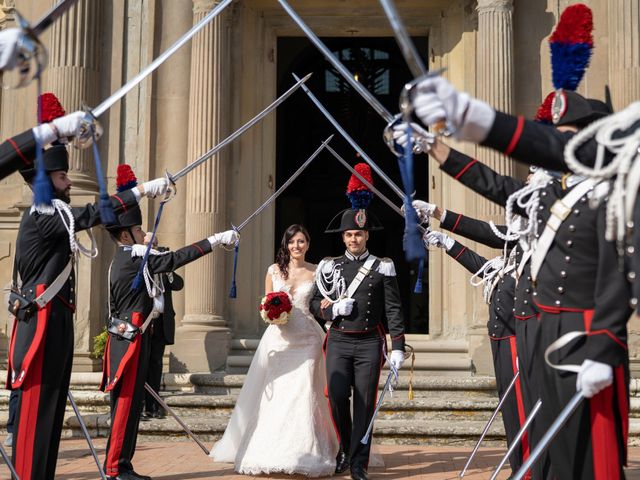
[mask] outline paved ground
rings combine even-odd
[[[139,444],[134,461],[135,468],[140,473],[150,475],[156,480],[193,480],[213,478],[244,479],[249,477],[236,475],[229,465],[212,463],[194,443],[185,441],[181,442],[150,443],[144,442]],[[456,478],[469,452],[469,448],[451,447],[381,446],[377,449],[382,455],[386,468],[371,469],[372,478],[390,480],[409,478],[443,480]],[[56,477],[60,480],[95,480],[98,476],[93,460],[84,442],[80,440],[64,440],[61,446]],[[490,479],[492,467],[496,465],[502,453],[501,449],[481,449],[474,467],[465,477],[470,480]],[[627,476],[628,480],[640,480],[640,447],[630,448],[630,463]],[[97,439],[96,444],[102,462],[104,456],[105,439]],[[8,471],[4,465],[0,469],[0,479],[8,478]],[[290,479],[295,477],[283,476],[276,477],[255,477],[261,479],[273,478],[280,479]],[[508,477],[506,469],[499,479],[504,480]]]

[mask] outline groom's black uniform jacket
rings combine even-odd
[[[387,258],[375,260],[370,271],[353,295],[354,303],[352,313],[345,317],[340,316],[333,319],[332,329],[337,329],[346,333],[361,333],[376,330],[380,326],[390,334],[392,342],[392,350],[404,350],[404,325],[402,313],[400,296],[393,261]],[[357,258],[348,253],[328,260],[333,262],[340,271],[347,288],[351,283],[360,269],[364,264],[370,253],[366,253]],[[323,310],[320,305],[323,298],[316,285],[310,308],[311,312],[322,326],[328,321],[332,321],[332,305]]]

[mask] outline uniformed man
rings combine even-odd
[[[372,418],[376,403],[380,372],[386,357],[385,330],[390,332],[392,347],[389,362],[398,369],[404,361],[404,325],[395,269],[392,259],[377,258],[366,249],[370,232],[382,229],[382,225],[367,208],[373,194],[356,177],[352,175],[347,192],[353,207],[339,213],[328,225],[326,233],[341,233],[346,249],[342,256],[325,259],[318,265],[316,287],[309,309],[321,325],[330,324],[325,343],[326,368],[330,409],[340,446],[336,464],[336,473],[341,473],[350,468],[351,477],[356,480],[366,480],[371,444],[371,436],[366,444],[361,443]],[[371,172],[367,164],[358,164],[355,169],[371,182]],[[322,301],[331,297],[333,302],[323,309]],[[353,420],[350,401],[353,388]]]
[[[48,123],[44,123],[6,140],[0,146],[0,180],[19,170],[29,169],[33,167],[36,156],[36,145],[43,147],[58,140],[75,136],[79,130],[85,112],[75,112],[55,119]]]
[[[567,176],[558,181],[552,182],[541,197],[541,218],[544,229],[531,262],[535,301],[540,311],[540,352],[544,352],[568,332],[585,332],[566,347],[553,346],[543,372],[542,406],[541,422],[549,425],[576,391],[580,390],[589,401],[582,404],[553,442],[549,450],[553,472],[560,478],[623,478],[622,466],[626,460],[626,433],[628,429],[628,383],[627,322],[630,312],[628,303],[631,296],[624,272],[619,270],[616,246],[604,238],[605,201],[596,209],[590,209],[587,201],[593,186],[574,176]],[[456,130],[459,139],[477,142],[508,154],[518,160],[556,168],[564,164],[563,149],[572,133],[563,133],[550,126],[541,125],[496,111],[485,103],[459,92],[441,77],[423,82],[414,103],[418,117],[424,122],[433,123],[438,118],[446,117]],[[572,97],[583,111],[593,110],[593,104],[573,93],[565,92],[559,102],[566,107]],[[595,160],[595,144],[588,144],[578,153],[585,159]],[[569,114],[569,108],[558,112],[557,120]],[[564,371],[567,364],[577,375]]]
[[[489,318],[487,322],[487,328],[491,346],[495,374],[499,397],[502,398],[518,370],[518,355],[516,341],[516,323],[513,312],[516,281],[515,276],[515,257],[509,265],[503,257],[496,257],[489,265],[488,260],[442,232],[432,231],[425,235],[425,243],[444,249],[448,255],[459,263],[475,276],[482,280],[484,285],[485,300],[489,307]],[[527,417],[520,376],[502,407],[501,412],[507,438],[507,444],[511,445]],[[493,232],[485,222],[465,217],[465,225],[455,232],[466,237],[468,233],[477,237],[484,237],[486,241],[477,240],[482,243],[499,248],[501,241]],[[529,454],[529,441],[526,434],[518,447],[509,458],[511,469],[515,474]],[[452,212],[446,212],[446,216],[460,218]]]
[[[67,174],[69,168],[67,150],[63,145],[56,145],[44,151],[44,166],[52,185],[55,197],[51,211],[40,211],[34,207],[24,212],[18,232],[10,309],[15,316],[9,351],[7,388],[20,389],[13,444],[13,463],[21,479],[54,479],[55,469],[73,357],[73,313],[75,309],[75,276],[73,268],[74,255],[81,250],[75,232],[88,229],[101,223],[98,207],[94,204],[73,208],[69,204],[72,183]],[[168,185],[166,179],[158,179],[113,196],[111,202],[116,213],[137,206],[142,194],[152,196],[164,193]],[[28,183],[35,179],[35,168],[30,168],[19,171]]]
[[[107,227],[117,247],[109,272],[109,336],[105,350],[101,390],[110,392],[111,428],[106,449],[105,472],[111,479],[124,480],[150,479],[150,477],[137,474],[133,469],[132,460],[135,451],[139,421],[145,395],[144,384],[146,380],[149,358],[150,331],[147,327],[164,311],[161,282],[157,275],[171,272],[210,253],[216,245],[234,245],[238,240],[238,233],[233,230],[215,234],[198,242],[172,252],[152,252],[144,270],[146,288],[139,290],[132,288],[133,282],[141,267],[146,247],[144,243],[145,233],[142,228],[142,216],[139,208],[134,207],[118,215],[117,223]],[[126,188],[136,181],[128,165],[120,165],[118,171],[118,189]]]
[[[185,287],[183,278],[175,272],[160,275],[164,289],[163,295],[164,311],[153,323],[150,342],[150,355],[147,382],[157,393],[161,385],[164,352],[166,345],[173,345],[175,336],[175,312],[173,307],[172,292],[181,290]],[[165,412],[149,392],[145,392],[145,401],[144,410],[141,419],[164,418]],[[169,251],[167,247],[158,247],[158,240],[155,236],[153,248],[160,252]],[[144,244],[147,245],[151,238],[151,234],[147,233]]]

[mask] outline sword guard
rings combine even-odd
[[[73,140],[73,145],[78,149],[87,149],[93,145],[94,139],[97,141],[102,136],[104,131],[101,125],[88,107],[85,105],[83,108],[85,115],[81,124],[78,135],[75,136]]]
[[[17,77],[6,72],[2,81],[2,89],[15,89],[27,86],[34,79],[39,77],[46,67],[48,60],[48,54],[46,49],[35,33],[27,20],[17,11],[15,11],[17,22],[22,31],[17,47],[18,51],[18,58],[16,67]],[[9,82],[5,83],[5,77],[9,77]]]
[[[176,183],[171,174],[165,169],[165,177],[170,185],[165,194],[163,200],[162,198],[161,203],[167,203],[175,197],[177,193],[177,188]]]

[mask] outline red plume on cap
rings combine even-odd
[[[538,109],[535,116],[535,121],[540,123],[549,124],[553,124],[552,117],[552,106],[555,94],[555,92],[550,92],[546,97]]]
[[[347,188],[347,194],[352,193],[353,191],[366,190],[370,189],[358,178],[352,174],[349,181]],[[355,165],[354,169],[371,184],[373,184],[373,179],[371,169],[369,165],[365,163],[359,163]]]
[[[50,92],[47,92],[40,95],[41,109],[41,122],[44,123],[50,122],[55,119],[64,116],[66,112],[65,111],[56,95]]]
[[[373,197],[373,193],[369,189],[356,175],[352,174],[347,187],[347,195],[352,205],[352,209],[367,209]],[[357,163],[354,168],[360,175],[372,185],[373,185],[373,179],[371,170],[368,164],[364,163]]]
[[[133,188],[137,186],[137,179],[129,164],[122,164],[117,166],[117,170],[116,181],[117,191],[120,192]]]

